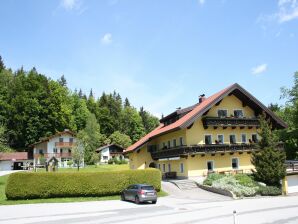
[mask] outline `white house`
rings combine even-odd
[[[106,163],[107,163],[109,159],[113,158],[124,159],[124,155],[123,154],[124,148],[115,144],[110,144],[101,147],[97,149],[96,148],[96,152],[100,153],[100,157],[101,157],[100,161]]]
[[[51,136],[44,138],[42,138],[39,142],[32,144],[33,148],[34,166],[39,165],[45,161],[43,160],[48,160],[52,158],[53,157],[57,158],[59,162],[59,167],[69,167],[67,163],[68,161],[72,161],[72,149],[76,143],[76,139],[75,134],[71,131],[67,129],[63,130],[65,131],[59,132]]]

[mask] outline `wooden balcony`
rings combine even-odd
[[[38,154],[34,154],[34,158],[37,159],[42,157],[47,158],[52,158],[54,156],[56,158],[71,158],[72,156],[71,152],[65,152],[61,153],[50,153]]]
[[[74,146],[74,142],[55,142],[55,147],[63,148],[66,147],[64,148],[68,147],[66,148],[73,147]]]
[[[238,127],[242,128],[247,127],[249,128],[256,127],[258,128],[260,124],[259,123],[259,119],[257,118],[246,118],[226,117],[222,117],[224,118],[218,117],[205,117],[202,119],[204,128],[206,129],[209,127],[214,127],[215,129],[218,127],[223,127],[224,129],[228,127],[230,127],[234,128]]]
[[[170,149],[161,150],[157,151],[153,151],[152,150],[151,155],[154,160],[166,158],[181,157],[185,157],[189,155],[201,154],[205,154],[207,153],[211,154],[215,153],[236,152],[253,151],[251,150],[256,149],[256,145],[254,144],[230,144],[232,145],[226,144],[213,144],[211,145],[206,145],[186,146],[182,146]]]

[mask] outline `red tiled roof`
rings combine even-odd
[[[0,161],[15,160],[27,160],[28,158],[28,153],[26,152],[15,152],[11,153],[0,153]]]
[[[215,104],[234,90],[238,89],[246,95],[248,96],[257,104],[264,110],[267,112],[284,127],[288,126],[272,112],[267,109],[267,108],[251,95],[242,88],[239,84],[236,83],[232,85],[207,98],[203,102],[199,104],[192,110],[175,122],[169,125],[165,126],[162,124],[154,130],[146,135],[138,141],[126,149],[125,153],[126,152],[132,151],[140,147],[154,137],[173,131],[188,127],[189,125],[201,116],[208,110],[209,110],[211,106]]]

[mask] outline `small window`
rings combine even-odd
[[[68,153],[71,153],[71,149],[68,149]]]
[[[247,142],[246,138],[246,134],[242,134],[241,137],[241,139],[242,143],[246,143]]]
[[[103,156],[103,160],[108,160],[108,156]]]
[[[69,138],[69,142],[72,143],[73,143],[73,138]]]
[[[211,135],[205,135],[205,144],[212,144],[212,139]]]
[[[53,148],[53,152],[56,153],[57,153],[57,148]]]
[[[243,116],[243,111],[241,110],[234,110],[234,117],[238,118],[242,118]]]
[[[219,144],[223,144],[224,142],[224,137],[221,133],[219,136],[218,134],[218,141],[217,139],[218,143]]]
[[[176,139],[173,139],[173,147],[176,147],[177,146],[176,141]]]
[[[168,172],[171,172],[171,164],[168,164]]]
[[[63,142],[63,138],[59,138],[59,142]]]
[[[232,169],[238,169],[239,167],[239,163],[238,158],[233,158],[232,161]]]
[[[167,145],[169,149],[170,147],[171,149],[171,141],[168,141]]]
[[[166,165],[164,163],[163,166],[162,164],[163,170],[161,171],[166,172]]]
[[[42,149],[39,149],[39,154],[43,155],[44,154]]]
[[[236,144],[236,136],[234,135],[230,135],[230,144]]]
[[[182,163],[180,163],[180,173],[184,173],[184,164]]]
[[[258,139],[257,134],[252,134],[252,139],[253,143],[258,143]]]
[[[218,117],[227,117],[227,110],[225,110],[219,109],[218,112]]]
[[[167,148],[166,147],[166,143],[165,142],[161,143],[163,144],[163,149]]]
[[[207,167],[208,171],[213,171],[214,169],[214,165],[213,161],[207,161]]]
[[[161,170],[161,164],[158,164],[158,169]]]
[[[184,145],[183,137],[181,137],[179,138],[180,146],[182,146]]]

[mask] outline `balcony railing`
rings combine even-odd
[[[203,121],[203,124],[204,128],[208,128],[209,126],[218,127],[238,127],[238,126],[242,127],[246,126],[251,127],[259,127],[259,119],[257,118],[245,118],[227,117],[222,117],[224,118],[218,117],[204,117],[202,121]]]
[[[71,158],[72,156],[71,152],[65,152],[61,153],[48,153],[38,154],[34,154],[34,158],[37,159],[42,157],[47,158],[53,158],[51,157],[60,158]]]
[[[55,142],[55,146],[58,147],[73,147],[74,146],[74,142]]]
[[[201,154],[205,154],[210,153],[208,154],[221,153],[226,153],[241,152],[257,150],[258,149],[257,144],[252,143],[250,144],[243,143],[241,144],[216,144],[204,145],[182,146],[168,149],[156,150],[150,150],[151,156],[154,160],[167,158],[180,157],[185,157],[189,155]],[[277,146],[277,149],[283,150],[284,148],[284,144],[280,142]]]
[[[157,151],[153,151],[152,150],[151,155],[154,160],[159,159],[176,157],[185,156],[193,154],[215,153],[220,152],[224,153],[225,152],[250,151],[253,149],[257,149],[255,144],[231,144],[233,145],[225,144],[213,144],[211,145],[206,145],[186,146],[182,146],[170,149],[163,150]]]

